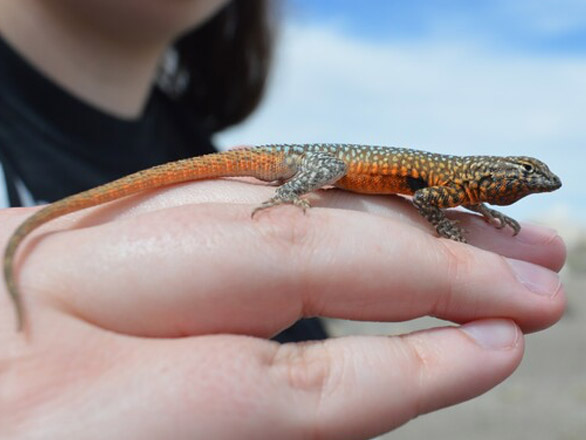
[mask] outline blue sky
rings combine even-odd
[[[556,193],[530,197],[507,209],[507,213],[522,219],[545,219],[552,223],[567,221],[586,223],[586,191],[582,190],[583,167],[586,162],[586,0],[413,0],[289,0],[282,11],[273,71],[266,96],[260,108],[247,122],[218,136],[218,141],[222,147],[280,142],[343,142],[403,146],[450,154],[532,155],[544,160],[563,179],[564,187]]]
[[[287,12],[300,21],[319,23],[336,23],[347,32],[364,37],[382,39],[394,39],[425,40],[431,38],[457,38],[463,35],[474,35],[495,46],[507,46],[509,50],[514,50],[553,54],[566,53],[586,54],[586,1],[580,0],[467,0],[370,0],[366,1],[348,0],[289,0]]]

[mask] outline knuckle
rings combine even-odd
[[[440,262],[439,269],[443,275],[443,288],[438,289],[438,294],[436,300],[431,303],[431,308],[430,312],[431,316],[440,317],[447,315],[459,306],[455,303],[460,299],[461,293],[470,278],[471,273],[476,260],[474,253],[470,248],[458,244],[449,240],[438,240],[440,252]]]
[[[429,384],[432,380],[433,373],[436,369],[439,362],[439,355],[425,340],[423,336],[417,333],[411,333],[411,334],[399,336],[400,340],[403,344],[403,350],[406,360],[405,364],[407,371],[405,371],[405,377],[409,378],[410,384],[413,388],[411,407],[410,409],[412,417],[414,417],[425,412],[424,398]]]
[[[277,270],[285,273],[289,288],[295,290],[299,299],[301,316],[315,316],[320,314],[324,307],[323,301],[324,296],[314,294],[318,285],[323,282],[323,275],[318,268],[331,263],[323,257],[329,253],[323,249],[329,249],[336,236],[331,227],[332,219],[327,210],[315,210],[309,209],[306,214],[297,206],[280,206],[265,212],[255,225],[259,238],[258,242],[265,253],[275,257],[271,260],[279,262]]]
[[[328,244],[323,242],[331,239],[331,235],[326,231],[331,231],[331,219],[326,210],[315,210],[310,208],[304,211],[304,206],[275,206],[259,217],[259,221],[255,223],[262,238],[265,243],[277,248],[283,252],[285,258],[291,258],[290,262],[298,264],[311,264],[312,258],[316,254],[315,250]]]
[[[436,362],[433,351],[429,350],[429,345],[424,343],[423,337],[415,332],[410,334],[401,336],[400,337],[404,345],[410,371],[415,372],[414,376],[418,378],[418,383],[422,382],[429,374]]]
[[[327,397],[337,389],[342,382],[342,378],[334,373],[333,364],[333,356],[329,350],[327,342],[308,342],[295,344],[285,344],[280,346],[272,362],[272,367],[280,377],[285,376],[285,380],[294,393],[303,393],[305,403],[304,409],[313,421],[306,424],[307,432],[307,437],[316,439],[324,437],[322,430],[323,423],[322,416]]]
[[[324,342],[310,342],[309,343],[291,344],[285,344],[280,347],[273,361],[273,367],[284,369],[284,373],[288,384],[292,389],[310,393],[316,396],[320,400],[323,393],[328,386],[331,375],[331,370],[332,360]]]
[[[312,223],[308,220],[307,216],[300,207],[294,206],[277,206],[271,208],[258,217],[260,221],[255,222],[259,231],[264,239],[272,244],[280,245],[287,249],[292,247],[297,248],[305,245],[312,235]]]

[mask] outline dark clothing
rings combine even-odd
[[[328,336],[320,319],[318,318],[308,318],[297,322],[296,324],[283,331],[275,337],[273,339],[281,343],[315,340],[322,340],[327,338]]]
[[[78,99],[51,81],[29,64],[0,38],[0,162],[4,171],[6,188],[11,206],[23,206],[23,193],[28,194],[34,203],[51,202],[145,168],[171,161],[215,151],[211,141],[211,134],[205,130],[193,110],[168,97],[159,88],[154,88],[143,114],[138,119],[126,120],[105,113]],[[282,340],[322,339],[326,336],[318,321],[301,322],[281,335]]]
[[[0,40],[0,148],[3,162],[21,179],[36,201],[50,202],[128,174],[157,164],[214,151],[210,138],[211,134],[204,131],[197,123],[197,119],[186,109],[182,108],[155,88],[141,117],[134,120],[126,120],[109,115],[74,97],[45,77],[26,62],[5,43]]]

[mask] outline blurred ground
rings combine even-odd
[[[569,303],[566,314],[558,324],[548,330],[527,336],[524,360],[516,372],[502,384],[479,398],[450,408],[420,417],[395,431],[378,439],[406,440],[432,438],[436,440],[448,439],[509,440],[527,439],[536,440],[586,440],[586,228],[578,226],[555,225],[568,244],[568,263],[561,273]],[[328,327],[332,335],[363,334],[396,334],[433,326],[442,325],[441,321],[425,318],[410,322],[397,324],[351,322],[347,321],[329,320]]]

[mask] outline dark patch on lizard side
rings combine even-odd
[[[422,178],[421,177],[417,178],[411,177],[412,176],[407,176],[406,178],[406,182],[411,191],[415,192],[420,189],[425,188],[429,186],[426,181]]]

